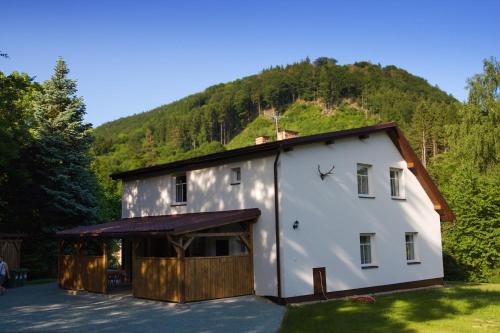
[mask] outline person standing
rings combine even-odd
[[[5,288],[3,285],[7,278],[11,278],[10,277],[9,269],[7,263],[3,260],[3,256],[0,255],[0,294],[2,295],[4,294],[6,289]]]

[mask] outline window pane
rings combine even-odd
[[[368,195],[369,193],[368,180],[368,166],[361,165],[357,165],[357,174],[358,190],[358,194]]]
[[[232,182],[235,183],[239,183],[241,180],[241,169],[239,168],[233,168],[232,171]]]
[[[371,251],[371,236],[367,235],[360,235],[360,246],[361,264],[369,264],[372,262]]]
[[[186,202],[187,200],[187,180],[186,175],[182,175],[175,177],[175,201],[178,202]]]
[[[400,186],[401,170],[392,170],[391,168],[390,173],[390,180],[391,192],[391,196],[395,197],[399,197],[401,192],[400,191]]]
[[[405,237],[406,243],[406,258],[408,261],[413,260],[415,260],[415,249],[414,234],[412,233],[406,233]]]

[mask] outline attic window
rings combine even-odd
[[[186,174],[183,174],[175,176],[175,203],[178,204],[183,204],[187,202],[187,179]]]
[[[231,185],[237,185],[241,183],[241,169],[240,167],[236,167],[231,169]]]

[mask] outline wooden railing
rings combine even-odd
[[[133,294],[135,297],[159,300],[179,302],[179,259],[175,258],[140,257],[133,258]]]
[[[107,262],[105,256],[89,256],[67,255],[61,255],[59,258],[59,271],[58,282],[61,288],[73,290],[83,290],[100,293],[107,293],[107,276],[106,272],[107,268]]]
[[[241,256],[205,257],[191,257],[185,258],[185,300],[190,301],[203,300],[244,295],[253,294],[253,277],[251,257],[247,255]]]
[[[250,256],[205,257],[190,257],[182,259],[176,258],[136,257],[133,261],[133,293],[135,297],[167,301],[179,302],[181,298],[181,293],[184,292],[184,301],[194,301],[253,294],[253,276]],[[184,264],[184,275],[181,268]]]

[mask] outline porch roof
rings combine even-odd
[[[231,224],[256,220],[262,212],[257,208],[250,209],[230,210],[225,211],[192,213],[169,215],[152,216],[129,218],[122,219],[102,224],[87,226],[82,226],[58,232],[56,235],[61,238],[72,237],[106,237],[143,236],[153,236],[163,234],[170,234],[175,235]]]

